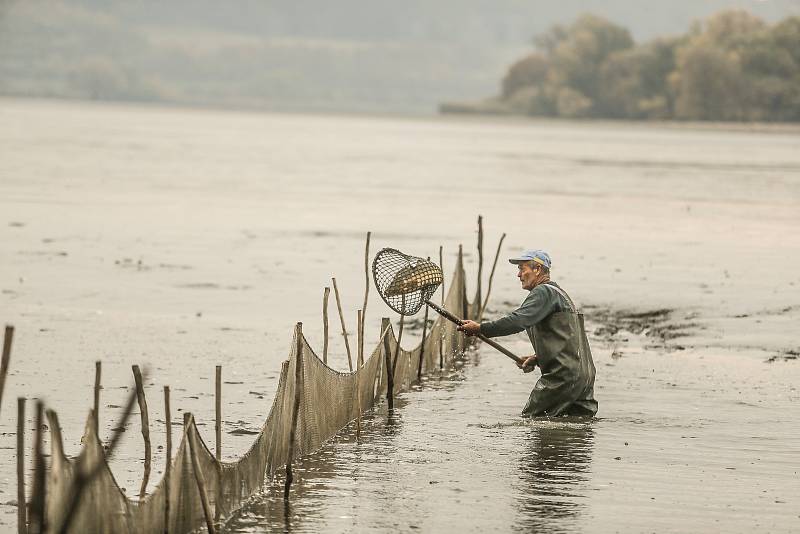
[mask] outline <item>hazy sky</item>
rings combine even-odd
[[[733,1],[729,0],[593,0],[553,2],[549,0],[410,0],[399,2],[383,0],[291,1],[239,0],[224,2],[205,0],[135,1],[99,0],[0,0],[0,94],[127,100],[162,100],[188,103],[290,109],[318,109],[351,111],[432,112],[442,100],[475,99],[496,94],[505,69],[530,48],[531,37],[556,23],[568,23],[581,13],[592,12],[628,27],[638,41],[686,31],[692,21],[725,8],[743,7],[770,21],[800,13],[800,0]]]

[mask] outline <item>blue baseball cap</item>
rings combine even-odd
[[[529,261],[533,261],[549,269],[551,268],[551,259],[548,253],[542,250],[527,250],[517,257],[511,258],[508,261],[513,264],[517,264]]]

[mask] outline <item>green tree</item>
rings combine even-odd
[[[566,86],[587,98],[593,103],[597,98],[600,91],[599,84],[600,71],[603,63],[610,55],[618,51],[633,47],[633,41],[628,30],[595,15],[583,15],[564,32],[564,38],[553,47],[551,60],[552,68],[550,79],[560,85]]]
[[[748,85],[747,119],[756,120],[800,120],[800,18],[795,17],[786,20],[772,28],[765,28],[747,35],[734,44],[742,65],[743,75]]]
[[[655,40],[635,47],[628,30],[594,15],[582,15],[572,25],[554,27],[534,39],[538,51],[513,64],[503,81],[502,97],[508,108],[520,113],[551,116],[628,118],[632,119],[675,118],[690,120],[800,120],[800,17],[792,17],[772,26],[743,10],[732,10],[719,13],[694,24],[686,35],[676,38]]]
[[[505,98],[511,97],[515,92],[525,87],[541,85],[546,82],[549,63],[545,56],[539,53],[534,53],[514,63],[510,68],[502,83],[502,96]]]
[[[672,113],[672,98],[667,81],[675,66],[675,40],[665,40],[661,39],[643,46],[622,50],[611,54],[602,65],[600,73],[599,84],[600,88],[596,105],[596,112],[602,116],[618,118],[668,118]]]
[[[744,36],[760,31],[766,27],[765,21],[741,9],[733,9],[720,12],[709,17],[701,25],[703,37],[716,44],[726,48],[731,48],[739,40]]]
[[[741,69],[738,59],[735,55],[702,39],[681,49],[678,54],[677,69],[671,77],[676,90],[675,115],[681,119],[708,120],[737,120],[742,118],[741,98],[743,91]]]

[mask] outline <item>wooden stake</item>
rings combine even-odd
[[[468,306],[468,301],[465,291],[462,295],[462,306],[461,317],[465,319],[469,319]],[[457,264],[457,269],[463,274],[464,267],[463,258],[463,245],[459,244],[459,248]]]
[[[302,393],[303,372],[303,350],[302,323],[298,322],[295,328],[296,348],[294,397],[290,430],[286,470],[286,477],[284,491],[284,502],[288,501],[290,488],[293,481],[293,476],[292,465],[296,440],[296,432]]]
[[[94,394],[94,401],[93,414],[95,427],[99,436],[99,409],[100,399],[101,379],[102,365],[101,361],[95,361],[95,371]]]
[[[328,306],[328,302],[330,291],[329,287],[324,287],[323,306],[323,326],[324,332],[323,355],[323,363],[328,364],[327,358],[329,339]]]
[[[404,327],[404,316],[400,314],[400,319],[398,333],[397,342],[392,369],[392,373],[395,374],[397,364],[401,350],[401,345],[400,345],[402,338]],[[404,303],[401,309],[405,309],[405,305]]]
[[[215,456],[218,462],[221,461],[221,441],[222,437],[221,426],[222,411],[221,406],[222,369],[222,366],[218,365],[217,364],[215,371],[215,422],[216,444]]]
[[[357,369],[362,365],[364,360],[363,355],[363,336],[362,338],[363,330],[363,315],[362,310],[357,310]]]
[[[134,364],[132,367],[135,383],[137,399],[141,418],[141,432],[143,437],[145,448],[144,467],[144,471],[142,483],[139,494],[140,500],[145,498],[146,492],[146,487],[149,479],[151,468],[151,454],[152,456],[149,428],[149,417],[142,377],[139,366]]]
[[[59,529],[59,534],[68,534],[77,510],[78,510],[86,488],[100,471],[107,462],[96,462],[94,466],[85,466],[79,465],[75,471],[73,480],[66,497],[64,506],[65,514]],[[111,459],[124,431],[137,398],[135,388],[133,388],[127,400],[122,414],[113,428],[114,430],[106,447],[106,461]],[[93,430],[94,434],[90,439],[98,439],[96,426]],[[38,532],[29,527],[29,534]],[[94,416],[91,421],[94,425]],[[88,467],[92,468],[87,472]]]
[[[477,243],[478,257],[478,268],[475,303],[477,307],[477,310],[481,310],[482,306],[482,282],[483,260],[483,240],[484,236],[483,231],[483,224],[482,226],[483,219],[480,214],[478,217],[478,239]]]
[[[391,412],[393,408],[393,375],[391,350],[388,337],[389,318],[382,318],[381,329],[383,336],[383,345],[384,359],[387,375],[387,400],[388,408]]]
[[[444,331],[440,329],[440,333],[438,346],[439,350],[439,365],[441,371],[443,368],[443,337]],[[445,277],[443,275],[441,290],[441,304],[444,309],[445,303],[445,286],[444,281]],[[439,264],[444,274],[443,255],[443,248],[440,244],[439,251],[439,258],[440,262]]]
[[[338,311],[340,319],[341,326],[348,359],[349,371],[352,372],[353,368],[351,352],[349,345],[348,334],[346,330],[345,322],[343,314],[340,300],[340,296],[335,278],[332,278],[333,285],[337,304]]]
[[[25,469],[24,462],[25,452],[24,447],[25,417],[26,399],[23,397],[18,397],[17,441],[17,490],[18,534],[27,534],[27,519],[25,483]]]
[[[365,253],[364,265],[365,267],[365,287],[364,302],[362,308],[362,327],[359,336],[360,356],[361,360],[359,365],[363,365],[364,332],[366,320],[366,314],[368,299],[370,285],[369,268],[369,253],[371,233],[368,231],[366,236]]]
[[[361,310],[357,310],[357,328],[358,356],[356,374],[356,397],[357,407],[356,430],[356,438],[359,442],[361,434],[361,408],[360,373],[359,371],[363,364],[363,318]]]
[[[222,378],[222,366],[217,365],[215,369],[215,460],[216,458],[215,467],[217,478],[215,497],[214,516],[215,522],[219,522],[221,515],[222,489],[221,480],[222,482],[222,466],[221,461],[222,439],[222,415],[221,400]]]
[[[191,459],[195,478],[207,527],[208,534],[216,534],[215,525],[211,513],[211,507],[208,498],[205,481],[204,477],[201,470],[197,453],[197,448],[195,440],[195,431],[191,426],[187,426],[186,430],[188,437]],[[190,422],[192,417],[189,413]]]
[[[445,276],[442,277],[441,292],[441,303],[444,307],[445,299]],[[439,250],[439,265],[444,275],[443,254],[443,246],[440,245]]]
[[[46,494],[46,479],[45,464],[42,449],[43,434],[42,429],[44,423],[43,418],[44,405],[41,400],[37,400],[36,407],[36,422],[34,448],[33,454],[34,466],[34,474],[33,487],[31,499],[30,522],[28,530],[30,534],[44,534],[47,529],[46,520],[46,508],[45,504]]]
[[[164,521],[164,534],[169,534],[170,528],[170,497],[171,475],[172,441],[171,418],[170,395],[170,389],[168,385],[163,387],[164,395],[166,434],[166,462],[164,478],[165,484],[165,498]]]
[[[5,328],[4,338],[2,354],[2,358],[0,361],[0,407],[2,403],[4,388],[9,365],[11,349],[14,331],[14,327],[10,325],[6,325]]]
[[[420,347],[420,351],[418,367],[417,378],[418,382],[421,382],[421,377],[425,352],[425,346],[428,321],[429,306],[425,305],[425,309],[423,321],[423,326],[422,339]]]
[[[488,302],[492,286],[492,283],[495,272],[496,267],[501,250],[503,242],[507,234],[503,233],[499,241],[495,257],[493,263],[488,282],[488,285],[486,294],[480,309],[478,320],[479,322],[483,317],[484,312]]]

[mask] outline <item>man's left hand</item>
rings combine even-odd
[[[470,320],[466,320],[456,329],[464,333],[468,336],[472,336],[476,335],[480,333],[480,324],[474,321]]]

